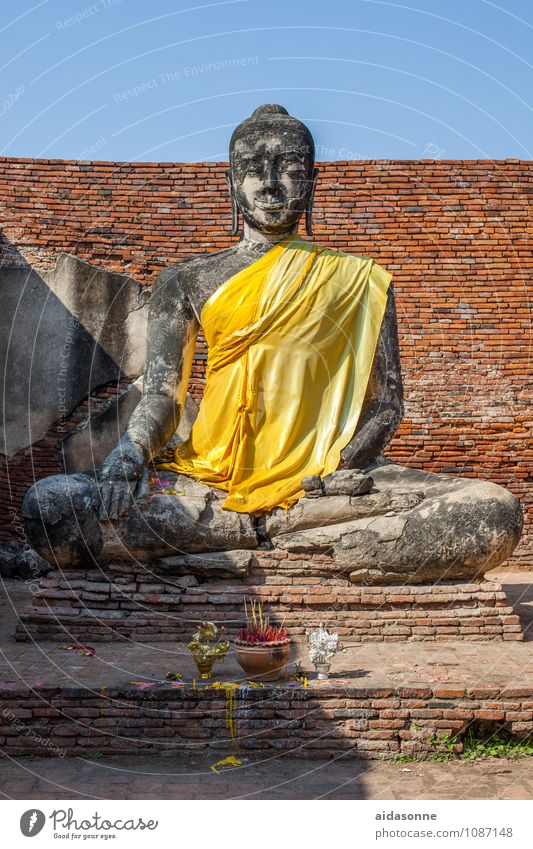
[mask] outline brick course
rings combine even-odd
[[[437,587],[383,587],[365,588],[349,584],[346,578],[337,574],[334,562],[325,556],[316,561],[311,555],[301,555],[299,560],[288,560],[285,552],[256,552],[247,578],[238,582],[225,580],[211,581],[193,586],[182,586],[179,581],[159,572],[157,562],[150,562],[149,569],[134,563],[108,564],[104,573],[79,571],[53,572],[39,582],[30,606],[20,617],[16,632],[17,640],[74,640],[80,642],[120,640],[166,641],[184,637],[201,621],[207,619],[222,624],[230,636],[244,624],[244,600],[248,597],[261,599],[273,622],[283,622],[295,642],[306,642],[306,630],[323,624],[339,633],[345,644],[372,642],[446,642],[450,640],[485,641],[522,641],[524,637],[518,616],[514,614],[500,585],[492,582],[447,584]],[[302,583],[302,575],[314,575],[313,584]]]
[[[464,687],[450,700],[437,708],[438,690],[425,687],[385,687],[339,686],[330,681],[327,686],[293,688],[282,683],[237,693],[233,717],[240,751],[280,752],[294,750],[300,757],[319,758],[342,755],[386,759],[411,754],[422,760],[448,750],[442,737],[459,735],[452,749],[458,753],[463,749],[459,738],[474,720],[495,721],[520,738],[531,737],[533,726],[531,711],[521,711],[521,701],[511,709],[505,709],[506,691],[498,689],[490,705],[471,688]],[[176,689],[167,684],[140,692],[134,686],[110,684],[103,687],[60,686],[27,688],[3,685],[0,689],[0,745],[9,756],[92,756],[97,750],[106,755],[197,751],[212,747],[214,760],[233,748],[227,725],[227,704],[224,690],[205,690],[190,684]],[[528,688],[529,699],[533,698],[533,688]]]
[[[397,299],[406,399],[405,419],[388,452],[391,458],[407,466],[491,480],[506,486],[521,499],[526,519],[523,538],[508,566],[531,568],[533,553],[533,519],[531,419],[531,317],[528,297],[529,281],[533,264],[531,202],[533,190],[533,163],[525,161],[378,161],[322,163],[314,210],[315,241],[338,249],[374,257],[393,273]],[[0,259],[19,267],[30,261],[38,270],[52,266],[59,252],[66,251],[97,265],[124,273],[149,286],[162,268],[178,259],[228,247],[230,212],[224,175],[226,163],[116,163],[0,158]],[[16,508],[34,477],[60,471],[56,442],[65,434],[52,430],[44,440],[18,456],[1,470],[0,517],[5,518],[3,537],[18,537],[7,517],[8,506]],[[199,341],[190,388],[197,399],[202,395],[206,345]]]

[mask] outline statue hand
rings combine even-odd
[[[342,451],[340,456],[341,462],[338,468],[345,469],[357,469],[366,466],[367,454],[367,441],[359,435],[354,437]]]
[[[99,515],[100,519],[110,521],[116,521],[128,511],[134,500],[141,498],[148,492],[149,472],[145,464],[145,458],[141,447],[126,437],[121,440],[117,446],[108,456],[97,474],[97,479],[101,500]]]
[[[340,468],[347,469],[364,469],[378,456],[390,438],[392,428],[395,422],[394,412],[390,410],[383,410],[372,417],[358,429],[352,439],[341,452],[341,463]]]

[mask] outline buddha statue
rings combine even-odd
[[[83,474],[57,475],[38,481],[25,496],[23,511],[29,536],[37,552],[64,569],[135,558],[142,561],[184,553],[202,553],[270,547],[285,551],[328,553],[352,583],[386,584],[468,580],[498,565],[512,553],[521,533],[521,512],[517,500],[505,489],[492,483],[404,468],[384,458],[383,451],[402,421],[403,401],[396,314],[391,274],[374,260],[321,247],[297,234],[299,221],[305,215],[306,235],[312,237],[312,207],[316,178],[313,140],[308,128],[279,105],[262,105],[236,128],[231,138],[228,180],[233,212],[232,234],[241,237],[231,248],[174,263],[160,274],[151,294],[142,398],[122,437],[100,468]],[[169,449],[184,407],[197,334],[201,327],[209,345],[205,394],[188,439]]]

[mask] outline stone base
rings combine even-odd
[[[339,633],[344,643],[387,641],[524,640],[518,616],[513,613],[500,584],[486,581],[418,586],[367,587],[350,584],[329,556],[299,555],[276,551],[253,551],[216,555],[209,561],[209,555],[168,558],[152,565],[128,562],[107,565],[103,570],[55,572],[40,580],[31,605],[21,616],[16,631],[17,640],[57,640],[75,642],[127,640],[168,641],[190,636],[198,622],[206,619],[223,625],[230,636],[244,623],[244,598],[260,598],[274,623],[283,623],[295,641],[304,641],[306,632],[322,623]]]

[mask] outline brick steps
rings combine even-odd
[[[30,607],[21,615],[16,634],[18,640],[37,639],[64,640],[67,634],[79,641],[127,639],[171,640],[190,633],[195,623],[206,619],[223,624],[230,635],[243,624],[245,597],[260,598],[274,622],[284,623],[294,640],[304,640],[306,630],[324,623],[338,632],[342,638],[357,642],[376,641],[523,640],[519,618],[513,612],[500,585],[492,582],[427,586],[362,587],[350,584],[341,576],[331,577],[330,565],[323,558],[287,560],[286,552],[256,552],[249,576],[243,581],[220,581],[198,584],[193,575],[176,578],[161,575],[138,564],[109,564],[105,575],[100,572],[52,573],[40,582]],[[323,571],[329,577],[309,576],[305,569]],[[286,575],[277,574],[282,564]]]

